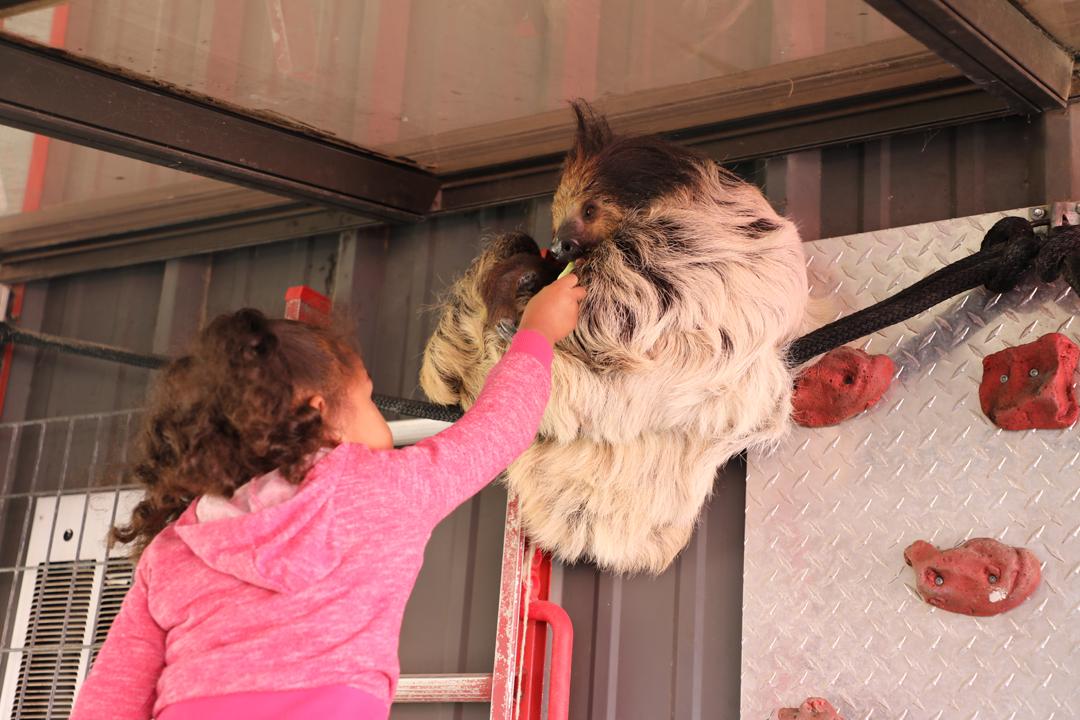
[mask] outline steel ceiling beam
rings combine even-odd
[[[12,283],[199,254],[371,225],[376,221],[355,214],[291,203],[278,206],[238,207],[222,216],[176,222],[164,227],[144,228],[69,241],[56,245],[40,242],[72,222],[59,216],[44,232],[17,233],[23,241],[17,249],[0,249],[0,283]],[[922,89],[818,107],[814,112],[802,111],[752,119],[680,133],[682,142],[719,161],[727,163],[838,144],[855,143],[882,136],[998,117],[1009,114],[1003,102],[958,79]],[[561,173],[561,155],[530,159],[512,167],[445,177],[437,215],[466,212],[551,195]]]
[[[221,106],[205,98],[187,95],[177,90],[72,58],[68,55],[0,33],[0,123],[141,160],[293,198],[392,221],[419,220],[430,211],[441,184],[437,177],[411,164],[336,143],[304,129],[283,127]]]
[[[979,86],[1003,99],[1017,112],[1031,114],[1067,106],[1070,93],[1074,60],[1071,53],[1057,43],[1007,0],[867,0],[868,4],[940,56],[957,67]]]

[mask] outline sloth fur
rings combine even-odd
[[[786,347],[805,327],[808,291],[804,257],[796,227],[775,212],[758,190],[707,159],[658,138],[614,136],[605,120],[583,103],[574,103],[579,125],[553,203],[554,248],[571,246],[579,252],[574,270],[587,291],[577,329],[555,348],[552,393],[536,442],[507,469],[505,484],[518,496],[524,527],[533,541],[565,562],[590,559],[603,569],[623,573],[663,571],[687,544],[712,487],[717,468],[743,450],[775,444],[789,426],[794,371],[785,360]],[[525,302],[566,264],[541,258],[537,245],[526,235],[515,233],[495,238],[447,293],[440,320],[425,351],[420,384],[431,401],[470,407],[482,387],[487,373],[504,352]]]

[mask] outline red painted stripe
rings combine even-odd
[[[12,290],[12,294],[9,317],[13,320],[18,320],[21,315],[25,293],[25,284],[18,284]]]
[[[32,143],[30,163],[22,208],[23,212],[30,212],[40,208],[48,156],[49,138],[36,134]],[[65,44],[68,24],[69,8],[66,4],[55,8],[53,12],[49,43],[51,47],[62,48]],[[14,351],[14,345],[9,343],[4,347],[0,370],[0,414],[3,409],[9,384]],[[21,315],[25,293],[25,285],[20,284],[13,288],[10,310],[10,321],[17,321]]]
[[[13,359],[14,346],[11,342],[4,347],[0,368],[0,413],[2,411],[6,397],[6,393],[9,386],[11,367]],[[25,291],[25,285],[19,284],[12,289],[9,317],[13,322],[21,316]]]
[[[52,20],[49,43],[51,47],[57,48],[61,48],[65,47],[69,15],[69,7],[66,3],[55,8]]]
[[[34,135],[28,174],[22,208],[22,212],[32,212],[40,208],[44,185],[46,167],[48,158],[49,138],[42,135]]]
[[[36,134],[33,139],[29,168],[22,209],[23,213],[39,210],[45,183],[45,177],[48,158],[49,142],[49,137]],[[49,40],[49,46],[57,48],[64,47],[68,25],[69,9],[67,5],[54,8]]]
[[[6,399],[6,394],[10,379],[10,370],[13,359],[13,354],[14,348],[13,344],[9,343],[4,347],[2,359],[2,367],[0,367],[0,411],[1,413]]]

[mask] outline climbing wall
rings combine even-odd
[[[845,717],[889,720],[958,719],[1033,720],[1080,717],[1080,434],[1080,430],[1009,432],[998,430],[981,413],[978,396],[983,356],[1056,330],[1080,342],[1080,324],[1072,322],[1080,301],[1063,283],[1037,289],[1030,283],[1002,296],[978,289],[856,343],[868,352],[888,354],[896,364],[897,378],[877,406],[837,427],[797,430],[772,454],[750,456],[747,481],[741,711],[743,720],[765,720],[777,707],[798,705],[809,694],[829,697]],[[807,246],[814,295],[833,297],[843,313],[867,306],[977,249],[986,230],[1004,214],[1031,217],[1026,209],[818,241]],[[922,538],[946,548],[980,535],[1032,549],[1043,562],[1043,584],[1029,600],[1006,615],[978,619],[944,612],[921,602],[902,554],[907,544]]]

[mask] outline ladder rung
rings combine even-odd
[[[444,703],[459,702],[490,702],[492,689],[492,674],[432,674],[430,675],[401,675],[394,699],[394,703],[411,703],[440,702]]]

